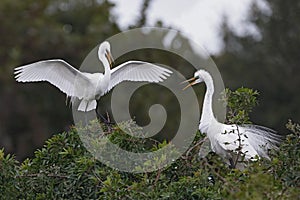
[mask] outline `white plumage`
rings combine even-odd
[[[30,82],[47,81],[58,88],[69,97],[71,97],[72,104],[78,98],[80,102],[78,108],[79,111],[89,111],[95,109],[97,104],[96,100],[105,94],[122,81],[137,81],[160,82],[167,78],[172,72],[169,70],[150,63],[139,61],[128,61],[111,70],[110,68],[113,60],[110,51],[110,43],[106,42],[101,43],[98,50],[98,58],[103,64],[105,70],[104,73],[86,73],[78,70],[63,60],[57,59],[41,61],[15,68],[15,77],[18,82]]]
[[[118,84],[122,82],[123,81],[141,81],[156,82],[161,82],[169,76],[172,72],[169,70],[158,66],[153,64],[140,61],[128,61],[111,70],[111,79],[105,93],[109,91]]]
[[[218,122],[214,116],[212,108],[212,100],[214,92],[214,87],[213,80],[211,76],[206,70],[200,70],[194,73],[194,78],[189,79],[188,81],[192,81],[186,88],[192,85],[203,82],[207,85],[206,94],[205,94],[199,128],[200,132],[206,133],[210,141],[212,150],[216,153],[224,158],[229,160],[231,165],[232,165],[236,158],[240,160],[243,156],[245,160],[256,160],[256,157],[262,157],[269,158],[267,153],[268,149],[275,148],[280,142],[281,136],[277,135],[276,132],[271,129],[264,127],[256,125],[239,125],[233,124],[229,125]],[[240,158],[235,157],[240,153]]]

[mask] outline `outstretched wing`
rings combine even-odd
[[[58,88],[68,96],[74,96],[80,99],[84,96],[86,88],[90,88],[91,84],[90,80],[81,72],[73,67],[65,61],[58,59],[50,60],[41,61],[26,65],[15,68],[15,75],[16,81],[21,82],[30,82],[47,81],[52,84]]]
[[[160,82],[167,78],[173,72],[165,68],[155,65],[154,64],[140,61],[128,61],[111,70],[111,79],[108,87],[106,91],[107,92],[109,91],[118,84],[123,81],[139,81],[156,82]]]

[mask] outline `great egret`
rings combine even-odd
[[[150,63],[139,61],[128,61],[110,70],[113,60],[110,51],[110,45],[106,40],[98,47],[98,57],[104,66],[104,74],[100,73],[86,73],[78,70],[63,60],[59,59],[47,60],[37,62],[15,68],[15,77],[17,82],[28,82],[47,81],[58,88],[69,97],[71,97],[71,101],[73,104],[76,98],[80,101],[78,108],[79,111],[90,111],[96,108],[97,104],[96,100],[98,100],[118,84],[123,81],[137,81],[160,82],[167,78],[172,72],[169,70]]]
[[[230,162],[231,167],[236,167],[238,163],[243,159],[253,161],[261,157],[269,158],[267,152],[268,149],[275,148],[280,142],[281,136],[277,135],[276,132],[271,129],[262,126],[254,125],[241,125],[231,124],[229,125],[218,122],[213,113],[212,104],[212,100],[214,92],[214,84],[211,76],[206,70],[198,70],[194,75],[194,77],[184,82],[188,82],[191,81],[184,89],[195,84],[203,82],[206,84],[206,91],[204,99],[202,111],[199,128],[200,132],[206,133],[211,145],[211,149],[216,153]],[[244,166],[240,165],[238,166],[242,167]]]

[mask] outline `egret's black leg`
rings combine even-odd
[[[98,119],[101,118],[101,122],[102,120],[105,124],[109,124],[110,122],[106,119],[105,118],[102,114],[99,113],[97,109],[96,110],[96,114]]]
[[[235,167],[235,164],[232,158],[229,158],[230,165],[228,166],[232,169],[236,168]]]
[[[107,126],[108,132],[111,132],[112,128],[111,125],[114,123],[110,122],[109,117],[108,116],[108,121],[100,112],[99,114],[98,107],[98,103],[97,101],[96,112],[97,119],[99,119]]]
[[[96,115],[99,120],[101,117],[101,121],[102,121],[106,124],[107,124],[111,123],[100,113],[99,114],[98,107],[98,103],[97,101],[96,111]]]

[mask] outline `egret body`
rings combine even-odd
[[[241,160],[242,157],[245,160],[256,160],[256,158],[262,157],[269,158],[267,153],[268,149],[275,148],[279,144],[281,136],[277,135],[276,132],[271,129],[261,126],[248,124],[248,125],[225,124],[218,122],[214,115],[212,106],[212,102],[214,91],[214,85],[213,80],[211,76],[207,71],[203,70],[199,70],[193,75],[195,76],[187,81],[192,81],[186,88],[195,84],[203,82],[206,84],[206,91],[203,104],[201,117],[199,127],[200,132],[206,133],[208,138],[209,138],[212,150],[219,155],[227,160],[229,160],[231,165],[236,165],[238,160],[237,159]],[[237,156],[241,156],[238,158]]]
[[[123,81],[137,81],[160,82],[167,78],[172,72],[169,70],[151,63],[139,61],[129,61],[121,64],[115,68],[111,69],[113,61],[110,49],[110,44],[106,41],[101,43],[98,49],[98,57],[104,67],[104,73],[91,73],[81,72],[63,60],[59,59],[45,60],[22,66],[15,68],[15,77],[17,82],[30,82],[47,81],[58,88],[69,97],[71,97],[72,104],[77,98],[80,102],[78,108],[79,111],[90,111],[96,109],[97,104],[96,100],[98,100],[118,84]]]

